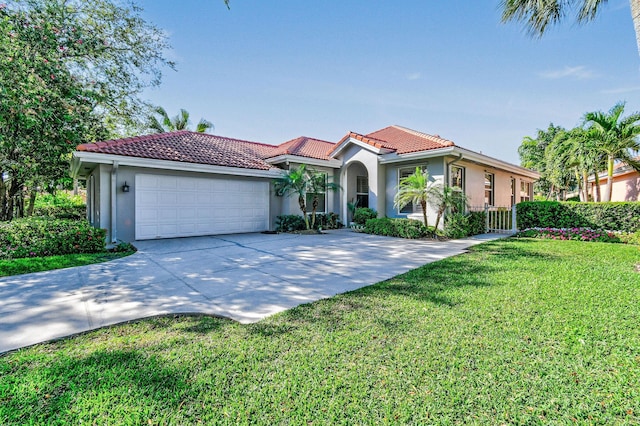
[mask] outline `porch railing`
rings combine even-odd
[[[486,219],[486,233],[502,233],[509,234],[517,232],[516,215],[516,206],[493,206],[486,204],[482,206],[469,207],[469,211],[484,211]]]

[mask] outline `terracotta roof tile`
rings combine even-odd
[[[192,163],[265,170],[272,168],[264,159],[278,147],[271,145],[187,131],[178,131],[168,133],[161,133],[109,141],[79,145],[76,150],[117,155]]]
[[[326,160],[329,160],[329,154],[335,145],[334,143],[317,139],[302,136],[278,145],[276,153],[271,156],[284,155],[293,155],[303,157]]]
[[[400,154],[423,151],[454,146],[456,146],[452,141],[442,138],[438,135],[431,135],[399,126],[394,125],[365,135],[367,138],[376,140],[381,142],[382,147],[392,150]]]
[[[154,159],[223,166],[267,170],[272,167],[265,159],[285,154],[325,160],[329,159],[328,153],[333,147],[334,143],[306,137],[300,137],[284,143],[277,146],[188,131],[176,131],[178,132],[161,133],[79,145],[76,150],[91,152]]]

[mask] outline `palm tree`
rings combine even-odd
[[[582,23],[593,20],[599,12],[602,5],[608,1],[604,0],[502,0],[501,5],[503,22],[515,20],[525,23],[529,33],[534,36],[542,36],[549,25],[557,24],[572,12],[576,12],[576,19],[578,23]],[[640,54],[640,0],[630,0],[631,14],[635,30],[638,49]]]
[[[428,202],[436,209],[437,214],[435,227],[437,230],[440,220],[447,210],[456,213],[465,208],[468,204],[468,198],[460,189],[449,186],[443,186],[438,184],[434,184],[434,189],[436,188],[439,190],[434,190]]]
[[[429,182],[429,176],[427,171],[422,171],[420,167],[417,167],[414,173],[400,180],[394,200],[394,207],[400,209],[410,203],[419,204],[422,209],[424,224],[428,227],[427,212],[427,204],[430,196],[436,194],[439,190],[439,184],[433,182]]]
[[[589,137],[595,144],[595,149],[606,157],[608,179],[604,201],[611,201],[614,165],[616,161],[624,162],[640,172],[640,162],[633,158],[640,150],[640,143],[638,139],[640,132],[640,113],[634,113],[624,118],[620,118],[625,108],[625,102],[619,102],[607,113],[599,112],[590,112],[585,115],[585,123],[588,127]]]
[[[283,170],[281,176],[274,180],[275,191],[277,196],[297,196],[300,209],[302,211],[307,231],[315,226],[316,211],[319,203],[319,198],[318,193],[336,190],[340,187],[337,184],[327,181],[326,174],[307,167],[307,164],[302,164],[298,167],[292,167],[287,170]],[[308,215],[307,194],[312,194],[312,220],[310,225]]]
[[[154,110],[154,115],[149,116],[148,128],[155,132],[160,133],[184,130],[188,130],[190,119],[190,113],[184,109],[180,109],[180,111],[175,117],[169,117],[169,116],[164,108],[158,106]],[[205,119],[201,119],[196,126],[196,132],[203,133],[214,127],[213,123]]]

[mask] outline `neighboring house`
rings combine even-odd
[[[274,194],[272,182],[284,169],[304,163],[326,173],[328,179],[340,185],[341,191],[320,195],[319,212],[336,212],[348,223],[348,201],[358,200],[360,206],[375,208],[381,216],[406,217],[418,212],[417,205],[396,209],[393,202],[399,181],[419,167],[427,170],[431,178],[459,188],[469,197],[471,206],[510,206],[520,201],[532,199],[532,183],[540,176],[536,172],[459,147],[451,141],[398,126],[392,126],[364,135],[351,132],[336,143],[301,137],[276,146],[186,131],[149,135],[78,146],[73,156],[72,176],[87,179],[87,216],[92,225],[108,229],[109,241],[163,238],[262,231],[272,229],[277,215],[300,214],[297,199],[279,197]],[[433,222],[436,214],[428,212]]]
[[[610,201],[640,201],[640,173],[625,163],[619,163],[614,166],[614,172],[612,180],[612,196]],[[600,192],[604,200],[608,179],[607,172],[604,172],[599,175]],[[589,195],[591,200],[596,200],[596,186],[594,176],[589,177]]]

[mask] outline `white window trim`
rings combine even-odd
[[[356,190],[355,194],[357,200],[359,196],[367,196],[368,199],[369,195],[369,187],[368,176],[356,176]],[[366,180],[367,186],[367,192],[358,192],[358,187],[359,189],[358,182],[358,178],[363,178]],[[361,206],[360,206],[358,207],[363,207]]]
[[[325,186],[325,190],[317,192],[319,194],[323,194],[324,196],[324,206],[318,205],[318,210],[316,210],[316,214],[326,214],[328,211],[328,203],[326,186]],[[323,171],[317,172],[323,175],[324,175],[325,181],[325,185],[328,183],[328,173]],[[307,205],[309,215],[312,211],[312,206],[310,203],[309,205]],[[309,195],[314,194],[314,192],[307,192],[306,196],[307,196],[305,201],[309,201],[308,199]],[[319,207],[323,207],[322,211]]]
[[[415,171],[416,167],[422,168],[423,173],[427,168],[427,164],[418,165],[403,167],[399,167],[397,170],[397,184],[396,188],[400,187],[400,183],[402,171],[410,171],[412,175]],[[402,212],[400,208],[397,208],[397,214],[402,215],[407,215],[418,212],[422,212],[418,208],[417,210],[415,205],[411,204],[411,212]],[[406,204],[408,205],[402,208],[404,208],[410,205]],[[397,193],[397,188],[395,192]]]
[[[456,188],[459,188],[459,192],[466,194],[466,171],[465,167],[456,165],[451,165],[449,173],[450,173],[449,180],[452,184],[451,180],[452,174],[454,169],[460,169],[462,172],[461,181],[462,179],[462,184],[460,187],[454,186],[456,185],[451,185],[452,190],[456,190]]]
[[[495,173],[485,172],[484,175],[484,180],[485,204],[492,206],[495,204]],[[491,194],[490,198],[487,203],[486,197],[487,187],[486,185],[487,175],[491,175],[491,185],[490,190]]]

